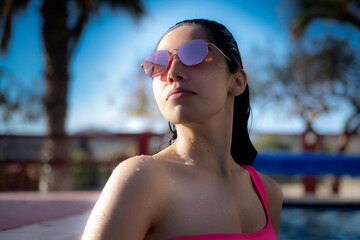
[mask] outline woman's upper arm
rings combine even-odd
[[[144,159],[146,156],[129,159],[120,164],[113,172],[105,186],[88,220],[82,239],[104,239],[108,240],[115,239],[143,239],[155,218],[157,213],[161,194],[156,186],[158,175]]]
[[[279,184],[277,184],[274,180],[269,177],[265,175],[261,174],[261,177],[264,183],[266,189],[268,202],[269,213],[272,225],[276,234],[278,235],[280,227],[281,213],[282,206],[283,200],[283,193],[281,188]]]

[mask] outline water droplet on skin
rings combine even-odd
[[[193,165],[194,164],[194,160],[190,158],[189,160],[185,160],[185,164],[188,165]]]
[[[96,229],[100,228],[99,227],[99,225],[96,221],[94,224],[93,222],[93,227]]]

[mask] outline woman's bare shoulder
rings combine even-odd
[[[163,181],[161,172],[161,165],[156,163],[155,159],[150,156],[135,156],[120,163],[114,170],[103,190],[91,214],[83,236],[89,236],[89,234],[102,237],[97,239],[143,239],[150,226],[156,221],[161,210],[164,196],[163,191],[166,190],[162,186]],[[96,229],[92,228],[92,222],[102,223],[97,225]]]
[[[166,175],[164,172],[164,167],[158,160],[151,156],[145,155],[141,155],[130,158],[120,163],[114,170],[108,182],[111,185],[117,187],[112,187],[111,190],[120,197],[127,196],[133,196],[134,200],[143,201],[144,198],[138,198],[139,195],[144,195],[148,194],[147,201],[154,198],[158,197],[163,188],[162,184]]]
[[[265,188],[267,192],[268,197],[274,196],[273,197],[276,199],[282,200],[282,190],[280,185],[274,180],[270,177],[262,173],[259,173],[260,176],[264,184]],[[270,195],[272,196],[269,196]]]
[[[141,181],[142,179],[150,177],[153,174],[152,178],[158,175],[153,173],[160,170],[161,166],[158,162],[153,156],[145,155],[138,155],[140,156],[135,156],[127,159],[121,162],[114,170],[111,176],[117,180],[124,180],[124,178],[128,178],[125,180]]]

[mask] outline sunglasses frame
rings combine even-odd
[[[200,40],[206,43],[206,52],[207,52],[203,60],[200,62],[196,64],[192,65],[188,65],[183,62],[179,56],[179,61],[180,59],[181,63],[187,66],[195,66],[203,62],[205,59],[208,53],[208,46],[210,45],[216,48],[225,58],[231,62],[232,62],[230,58],[223,52],[214,44],[213,43],[209,43],[202,39],[194,39],[192,40],[191,40],[182,44],[178,49],[172,49],[169,51],[163,50],[159,50],[152,53],[145,58],[145,59],[150,56],[160,51],[166,51],[168,54],[168,61],[167,65],[162,72],[155,75],[148,75],[148,74],[144,67],[144,64],[145,60],[141,65],[141,66],[145,72],[149,77],[154,78],[163,74],[168,68],[171,61],[170,62],[171,58],[175,55],[178,55],[178,50],[185,44],[191,41],[198,40]],[[172,52],[176,50],[176,53],[172,53]]]

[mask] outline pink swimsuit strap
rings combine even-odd
[[[266,226],[262,229],[256,232],[248,233],[230,233],[208,234],[203,234],[199,235],[187,236],[171,239],[172,240],[219,240],[223,239],[228,240],[244,240],[242,239],[251,240],[277,240],[277,238],[270,219],[268,209],[268,204],[267,199],[266,190],[263,183],[261,178],[254,168],[248,165],[240,165],[249,172],[256,191],[262,203],[266,213],[267,218],[267,222]]]

